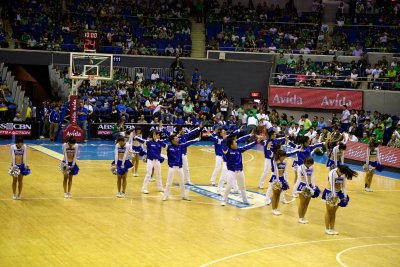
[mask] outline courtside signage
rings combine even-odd
[[[278,87],[270,87],[269,92],[268,105],[272,107],[286,107],[299,108],[322,109],[334,110],[335,109],[342,109],[343,105],[347,105],[349,109],[354,109],[361,110],[363,107],[363,92],[355,90],[335,90],[308,88]]]

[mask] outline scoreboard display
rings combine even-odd
[[[97,31],[85,30],[83,30],[81,36],[82,36],[83,44],[83,50],[86,51],[96,51],[98,46],[99,36]]]

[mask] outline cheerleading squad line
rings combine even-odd
[[[256,136],[253,132],[238,138],[242,128],[228,135],[225,130],[218,128],[209,136],[214,143],[216,157],[214,170],[211,177],[210,184],[215,187],[216,177],[222,166],[221,174],[218,185],[217,193],[222,195],[221,206],[225,206],[232,189],[234,194],[240,193],[244,204],[250,205],[247,199],[243,169],[242,154],[257,144],[261,144],[264,149],[265,162],[263,172],[260,178],[259,188],[263,188],[268,172],[272,171],[265,197],[266,204],[272,206],[272,215],[282,215],[278,208],[280,200],[284,204],[292,202],[286,200],[283,191],[289,190],[287,157],[292,154],[297,156],[292,166],[295,173],[295,181],[292,194],[294,198],[299,196],[298,222],[304,224],[309,223],[305,217],[310,200],[320,195],[320,190],[316,184],[314,170],[314,161],[311,154],[314,149],[324,147],[329,150],[329,158],[326,166],[330,169],[328,177],[328,183],[322,194],[322,199],[326,204],[325,222],[326,226],[325,233],[331,235],[339,234],[334,228],[335,222],[335,217],[338,207],[346,207],[349,201],[349,197],[346,191],[346,179],[350,180],[358,174],[344,164],[344,153],[346,149],[346,144],[339,142],[326,142],[310,145],[310,139],[306,136],[299,139],[296,144],[289,141],[287,137],[277,138],[277,133],[268,131],[268,136]],[[163,132],[170,137],[161,141],[159,132],[155,130],[151,132],[148,140],[142,139],[140,129],[135,129],[126,136],[119,136],[116,141],[115,150],[115,158],[112,164],[111,170],[117,177],[117,198],[124,198],[128,171],[133,168],[133,176],[137,176],[139,160],[141,156],[147,163],[147,168],[141,192],[149,195],[148,184],[156,176],[158,191],[163,193],[163,202],[168,199],[174,176],[178,176],[180,191],[182,200],[190,201],[185,189],[185,184],[191,184],[187,156],[187,147],[200,140],[200,137],[190,140],[201,133],[201,126],[187,133],[181,127],[177,127],[177,134],[172,134],[160,125]],[[27,161],[27,148],[21,137],[17,137],[15,143],[11,147],[12,162],[9,173],[13,178],[12,188],[14,200],[20,200],[23,186],[23,177],[31,173]],[[63,185],[65,198],[71,198],[72,178],[79,173],[79,168],[76,163],[78,148],[75,138],[70,137],[62,146],[64,158],[60,165],[64,178]],[[380,160],[379,149],[379,143],[372,140],[367,150],[366,164],[364,166],[365,174],[365,191],[372,192],[370,188],[375,169],[381,171],[383,167]],[[166,148],[169,168],[165,189],[163,188],[161,176],[161,163],[165,160],[161,155],[162,148]],[[283,149],[283,145],[294,147],[292,151],[286,153]],[[248,141],[247,145],[239,147],[238,143]],[[226,181],[225,189],[222,188]]]

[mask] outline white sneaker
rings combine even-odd
[[[68,193],[64,193],[64,198],[68,198]]]
[[[167,201],[169,199],[167,197],[163,197],[162,200],[163,201]]]
[[[120,193],[120,198],[125,198],[125,193],[120,192],[122,193]]]
[[[338,235],[340,233],[335,230],[336,229],[331,229],[332,234],[334,235]]]
[[[121,198],[121,192],[118,192],[116,195],[117,198]]]
[[[68,194],[68,198],[72,198],[72,194],[70,192],[66,193]]]
[[[281,211],[280,211],[277,209],[273,210],[272,209],[272,214],[277,216],[282,215]]]
[[[243,202],[243,204],[248,205],[252,205],[247,201],[245,202]]]
[[[270,205],[272,202],[270,198],[265,198],[265,203],[266,205]]]
[[[21,200],[22,199],[21,195],[17,195],[17,200]]]
[[[142,190],[142,193],[145,194],[149,194],[149,191],[147,190]]]
[[[333,233],[331,229],[327,229],[326,228],[325,233],[329,235],[334,235],[334,231]]]
[[[134,173],[133,175],[134,177],[138,177],[139,176],[138,173]]]
[[[226,206],[226,202],[222,201],[221,204],[221,206]]]
[[[150,178],[149,181],[152,182],[157,181],[153,178]]]
[[[212,182],[211,181],[210,186],[216,186],[216,184]]]
[[[188,181],[187,180],[186,185],[192,185],[194,184],[190,181]]]
[[[308,224],[308,220],[304,218],[300,218],[298,221],[299,223],[304,224]]]
[[[366,189],[365,187],[365,191],[368,192],[373,192],[373,190],[372,189],[367,187]]]
[[[263,185],[261,185],[257,188],[260,189],[264,189]]]
[[[182,200],[188,201],[192,201],[191,200],[189,197],[182,197]]]
[[[17,200],[17,196],[14,194],[12,198],[13,200]]]

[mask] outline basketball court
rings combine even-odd
[[[363,173],[347,184],[350,199],[349,206],[338,210],[335,229],[341,233],[335,237],[324,234],[324,220],[325,204],[319,199],[312,199],[307,214],[310,224],[299,224],[297,214],[298,200],[286,205],[280,204],[283,216],[272,216],[270,207],[262,202],[264,190],[257,189],[264,162],[263,152],[253,149],[243,155],[247,189],[251,206],[243,205],[240,198],[231,194],[227,207],[221,207],[213,187],[208,186],[214,163],[213,148],[208,141],[189,148],[188,156],[193,186],[187,186],[191,202],[180,200],[178,187],[173,187],[170,199],[164,203],[154,181],[149,187],[150,195],[140,193],[145,171],[145,164],[140,162],[139,177],[132,177],[132,173],[128,173],[127,197],[123,199],[116,198],[116,176],[111,173],[110,164],[114,156],[114,146],[112,141],[91,141],[80,146],[78,160],[80,171],[73,181],[72,199],[64,199],[62,185],[63,175],[58,169],[61,157],[61,144],[44,141],[25,141],[29,145],[28,162],[32,172],[24,180],[24,187],[21,201],[12,200],[11,178],[8,174],[10,155],[8,141],[2,140],[0,144],[0,172],[3,178],[0,187],[0,266],[295,266],[397,266],[400,258],[399,202],[400,174],[387,172],[375,176],[372,185],[374,192],[368,193],[363,190]],[[323,189],[327,182],[327,168],[321,163],[316,163],[317,185]],[[162,177],[165,185],[167,166],[165,162],[162,166]],[[293,185],[294,173],[289,171],[290,185]],[[316,161],[325,161],[322,157]],[[354,167],[360,171],[362,167]]]

